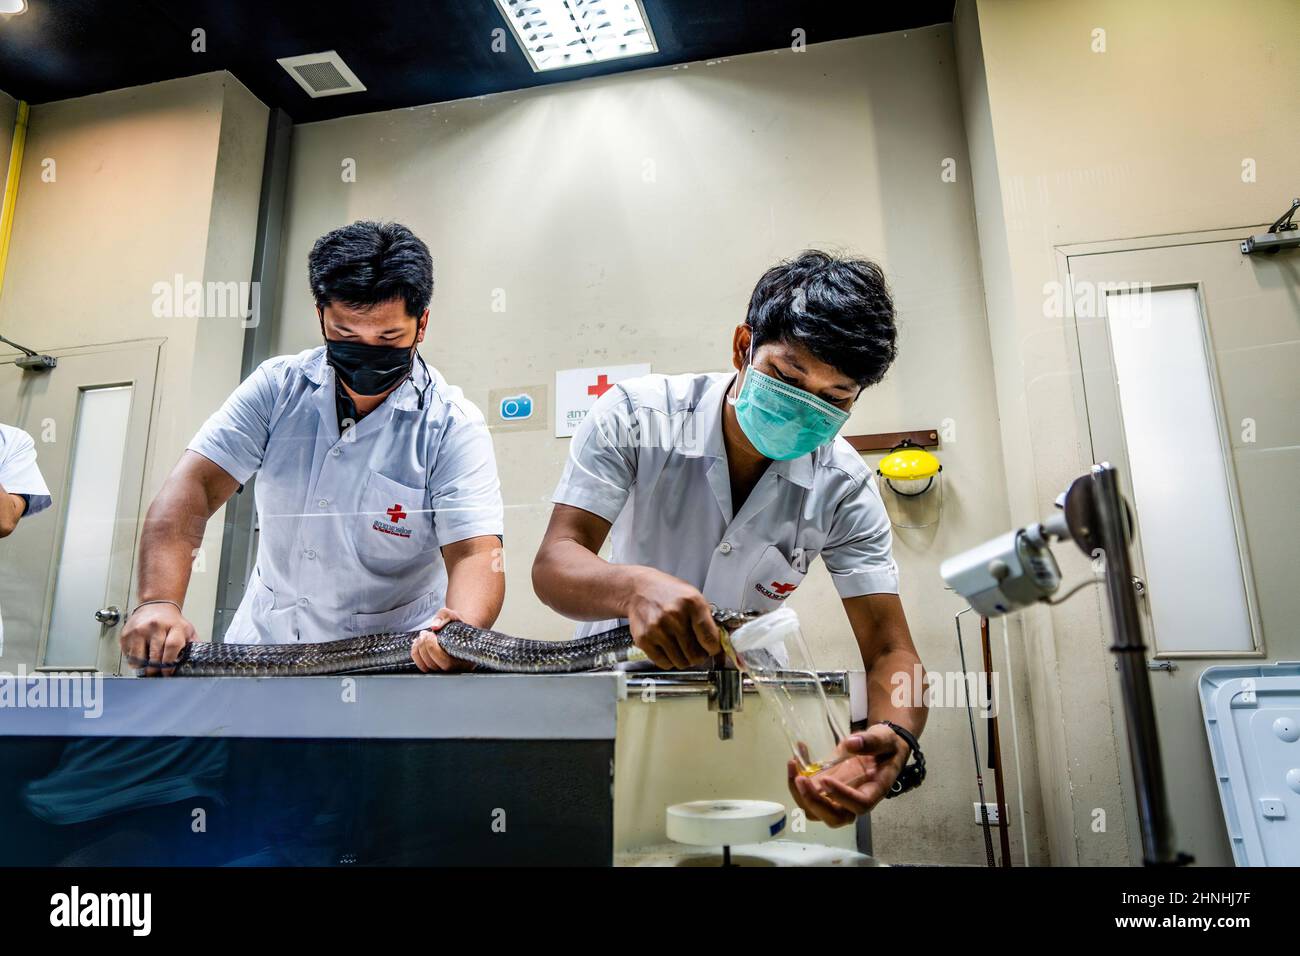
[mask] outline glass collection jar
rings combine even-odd
[[[810,776],[842,760],[837,747],[846,734],[830,707],[810,652],[803,638],[797,614],[790,608],[782,608],[747,623],[724,637],[724,649],[733,663],[750,677],[761,699],[778,715],[800,773]]]

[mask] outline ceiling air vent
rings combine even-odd
[[[312,98],[364,91],[365,87],[336,52],[332,51],[282,58],[276,60]]]

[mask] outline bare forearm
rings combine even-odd
[[[571,538],[548,543],[539,554],[533,568],[533,583],[537,594],[547,606],[570,619],[591,621],[628,616],[628,606],[636,590],[637,575],[645,569],[632,565],[612,564]]]
[[[14,531],[22,514],[24,504],[22,499],[7,492],[3,485],[0,485],[0,538],[6,537]]]
[[[906,728],[919,737],[926,723],[927,711],[925,704],[925,673],[913,641],[900,598],[895,594],[880,593],[845,599],[844,605],[857,641],[866,672],[868,716],[873,723],[886,720]]]
[[[911,647],[909,639],[908,646],[888,649],[879,654],[869,663],[866,678],[869,722],[889,721],[906,728],[919,738],[926,723],[928,711],[924,701],[925,672],[918,655]]]
[[[202,544],[205,527],[212,514],[206,494],[201,484],[174,478],[168,480],[150,507],[142,530],[138,582],[139,600],[170,600],[183,605],[191,574],[193,557]]]
[[[490,628],[498,617],[504,600],[505,586],[499,538],[492,537],[491,541],[478,544],[468,553],[453,556],[448,563],[448,586],[444,603],[446,607],[457,612],[462,620],[477,627]]]

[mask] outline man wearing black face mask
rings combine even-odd
[[[432,261],[427,247],[404,226],[362,221],[318,239],[309,257],[309,274],[324,346],[264,362],[204,425],[151,506],[142,536],[137,603],[121,633],[122,650],[147,673],[163,673],[197,632],[180,611],[205,522],[254,473],[260,532],[257,565],[224,640],[237,643],[315,642],[384,631],[424,630],[411,655],[423,671],[460,669],[437,645],[436,630],[455,618],[486,628],[495,621],[505,594],[500,558],[503,512],[491,440],[479,410],[419,357],[433,288]]]
[[[324,317],[322,312],[320,317],[328,364],[334,368],[337,384],[336,395],[341,429],[354,424],[362,417],[351,395],[368,396],[386,395],[409,377],[418,354],[414,347],[408,348],[366,344],[342,340],[331,340],[324,332]]]

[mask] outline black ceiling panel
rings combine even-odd
[[[888,3],[865,0],[642,0],[661,52],[640,57],[540,74],[534,73],[511,35],[504,54],[491,51],[493,31],[506,25],[493,0],[318,0],[308,3],[243,0],[29,0],[28,12],[0,21],[0,90],[34,104],[223,69],[231,71],[265,103],[283,108],[298,122],[432,103],[631,70],[788,47],[794,30],[801,29],[810,43],[919,27],[951,20],[953,0],[910,0]],[[368,89],[363,92],[312,100],[276,62],[278,58],[335,49]],[[191,50],[196,27],[206,32],[206,53]]]

